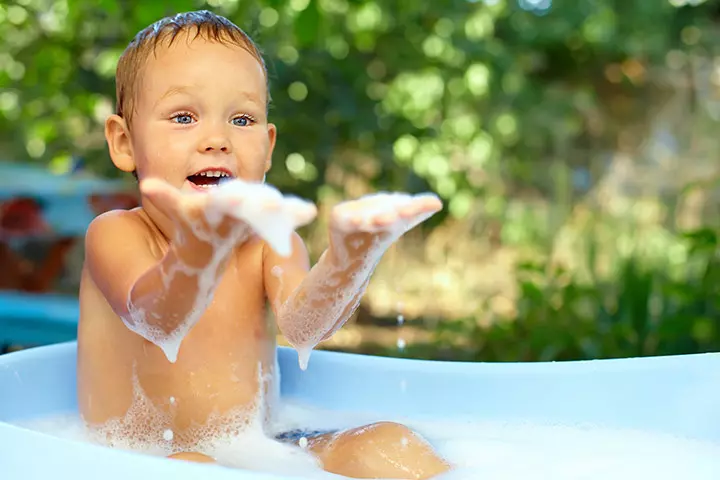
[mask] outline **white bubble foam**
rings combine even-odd
[[[239,406],[221,415],[213,412],[204,424],[195,424],[187,429],[179,430],[173,426],[175,409],[167,409],[167,404],[157,406],[147,397],[138,380],[137,376],[133,375],[133,400],[124,416],[111,419],[103,424],[88,426],[84,433],[88,440],[115,448],[165,456],[182,451],[201,452],[218,459],[216,449],[224,449],[228,439],[243,433],[261,435],[271,420],[272,413],[277,407],[279,395],[279,376],[274,373],[278,371],[277,358],[272,368],[265,370],[259,361],[257,366],[258,378],[258,390],[255,400],[249,404]],[[171,405],[178,401],[171,396]]]
[[[501,480],[534,479],[575,480],[634,480],[641,479],[664,480],[715,480],[720,477],[720,443],[683,438],[667,434],[634,430],[612,429],[600,426],[564,425],[522,422],[518,420],[486,420],[455,418],[398,418],[391,419],[408,425],[431,443],[454,467],[452,471],[441,476],[437,480],[497,479]],[[218,459],[223,465],[308,479],[339,478],[324,473],[315,459],[307,450],[272,440],[260,430],[248,429],[239,434],[214,441],[214,448],[201,451]],[[358,426],[389,418],[369,413],[356,413],[322,410],[301,405],[285,403],[272,427],[273,432],[287,431],[299,428],[310,430],[340,429]],[[59,416],[37,419],[19,425],[66,438],[88,441],[78,416]]]
[[[359,305],[361,299],[375,265],[369,262],[360,268],[356,275],[352,276],[343,288],[338,287],[336,279],[344,274],[340,266],[333,265],[324,254],[306,277],[301,285],[278,310],[278,318],[283,334],[298,353],[300,369],[306,370],[312,351],[316,345],[342,327]],[[345,269],[346,263],[341,263]]]
[[[346,202],[335,207],[333,211],[333,224],[335,229],[331,231],[332,258],[325,252],[307,276],[301,286],[278,311],[282,332],[292,346],[297,350],[300,368],[306,369],[313,349],[322,341],[330,337],[347,322],[358,307],[372,275],[381,258],[390,246],[407,231],[431,216],[427,213],[411,219],[400,219],[386,226],[376,224],[376,220],[385,214],[396,213],[424,196],[436,197],[432,195],[411,195],[404,193],[381,193],[363,197],[360,202]],[[376,234],[364,236],[360,235],[348,242],[347,234],[354,234],[358,232]],[[363,253],[359,254],[357,249],[362,249]]]
[[[354,230],[358,227],[354,227],[355,220],[359,217],[359,230],[367,232],[382,232],[387,231],[387,227],[375,225],[374,220],[379,216],[392,211],[396,211],[410,205],[419,198],[426,197],[436,198],[436,196],[431,194],[413,195],[401,192],[380,192],[373,194],[363,197],[362,210],[352,208],[341,212],[337,219],[338,223],[342,228]],[[413,226],[428,218],[431,215],[427,215],[409,223],[401,223],[396,226],[396,230],[400,230],[400,235]]]
[[[306,345],[297,347],[298,358],[299,366],[302,371],[306,370],[308,366],[310,357],[313,349],[313,347],[309,345]]]
[[[315,217],[316,209],[312,204],[299,198],[290,196],[284,196],[275,188],[266,184],[248,183],[238,179],[222,183],[214,192],[219,207],[223,212],[245,221],[252,226],[253,230],[271,246],[279,255],[286,256],[291,254],[291,246],[292,235],[295,230]],[[231,207],[227,207],[227,200],[232,200],[240,198],[245,200]]]
[[[291,241],[294,230],[314,218],[317,209],[311,203],[292,197],[283,197],[277,189],[268,185],[248,183],[240,180],[226,181],[204,194],[209,196],[209,206],[205,216],[209,224],[216,226],[224,215],[231,215],[243,221],[225,238],[203,229],[202,222],[185,219],[191,227],[195,236],[212,247],[213,254],[208,264],[202,268],[191,267],[178,258],[173,264],[160,263],[163,292],[153,292],[159,299],[137,299],[131,294],[127,304],[128,314],[122,319],[128,328],[161,348],[170,363],[176,362],[183,339],[200,319],[211,302],[227,257],[235,246],[247,240],[253,232],[262,238],[280,254],[286,256],[291,253]],[[165,311],[166,323],[174,326],[168,329],[159,327],[160,315],[147,306],[162,303],[165,308],[173,308],[172,302],[166,302],[164,297],[179,274],[195,279],[198,290],[182,294],[192,296],[193,304],[189,311]],[[181,301],[177,308],[183,307]]]
[[[165,295],[175,277],[180,274],[196,278],[197,290],[193,297],[193,304],[189,312],[167,310],[164,315],[173,321],[175,328],[167,331],[158,326],[158,322],[150,319],[147,311],[129,298],[127,308],[129,317],[123,319],[128,328],[159,347],[172,364],[176,361],[183,340],[188,333],[200,319],[211,302],[224,259],[232,247],[230,244],[222,243],[218,240],[212,257],[206,268],[202,269],[192,268],[182,263],[180,259],[166,270],[161,271],[165,291],[155,293],[159,296]],[[165,306],[170,308],[174,306],[172,302],[164,302]],[[150,317],[157,318],[157,314],[153,313]],[[193,292],[185,292],[186,295],[193,295]],[[181,308],[183,303],[179,303],[177,308]],[[159,299],[154,303],[158,303],[164,299]]]

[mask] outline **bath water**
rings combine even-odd
[[[497,421],[455,417],[446,419],[382,417],[378,415],[321,410],[287,402],[280,410],[272,430],[280,432],[300,428],[311,430],[347,428],[381,420],[399,421],[411,427],[432,443],[440,453],[455,466],[454,470],[437,480],[527,480],[534,479],[567,480],[717,480],[720,476],[720,444],[643,431],[612,429],[599,426],[546,424],[523,422],[516,420]],[[277,442],[263,436],[258,432],[248,432],[237,437],[216,442],[211,453],[224,465],[259,471],[265,471],[308,479],[334,479],[343,478],[322,471],[311,456],[301,448]],[[89,441],[77,415],[37,419],[19,425],[71,440]]]

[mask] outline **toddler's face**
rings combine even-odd
[[[241,47],[217,43],[200,38],[190,39],[181,33],[170,47],[158,45],[157,54],[149,56],[137,95],[137,106],[131,129],[133,155],[139,178],[158,177],[183,190],[190,191],[206,191],[225,177],[235,177],[248,181],[262,181],[269,167],[275,140],[275,126],[268,123],[266,81],[262,66],[250,53]]]

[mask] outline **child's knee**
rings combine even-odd
[[[447,470],[449,466],[434,450],[430,443],[405,425],[392,422],[379,422],[343,432],[327,445],[326,449],[320,456],[326,470],[351,477],[360,478],[404,478],[408,475],[412,478],[419,479],[430,478]]]
[[[406,446],[412,441],[422,441],[419,436],[408,427],[399,423],[391,422],[380,422],[365,426],[357,437],[363,443],[371,442],[379,445],[390,446],[396,446],[401,447]]]

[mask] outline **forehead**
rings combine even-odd
[[[189,93],[224,95],[235,93],[255,97],[259,100],[266,101],[267,85],[264,69],[258,60],[245,47],[228,42],[222,43],[201,37],[193,38],[181,33],[170,45],[167,40],[159,42],[155,50],[148,56],[141,79],[139,98],[140,102],[156,101],[170,91]]]

